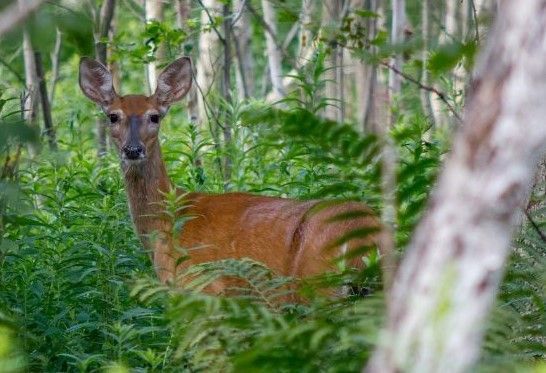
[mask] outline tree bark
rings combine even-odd
[[[146,73],[148,84],[148,90],[150,95],[155,92],[157,81],[157,60],[162,61],[165,57],[165,51],[163,45],[156,45],[155,58],[156,60],[151,62],[146,65]],[[162,22],[164,17],[163,14],[163,0],[145,0],[145,19],[147,24],[154,21]]]
[[[229,108],[232,104],[231,87],[231,36],[232,32],[231,19],[231,9],[229,3],[223,4],[223,11],[224,45],[224,54],[222,84],[222,95],[227,107],[224,108],[223,113],[224,120],[222,129],[224,140],[224,147],[228,150],[224,158],[224,188],[227,190],[231,179],[231,174],[232,162],[230,156],[229,147],[231,146],[232,128],[231,119],[229,113]]]
[[[406,25],[406,10],[405,0],[391,0],[392,8],[391,42],[392,46],[403,42],[404,33],[404,29]],[[391,69],[389,72],[389,87],[391,99],[400,93],[402,78]],[[402,63],[403,59],[401,54],[396,54],[391,60],[390,65],[401,71],[402,71]]]
[[[376,95],[378,79],[378,69],[376,65],[366,63],[358,59],[355,64],[355,73],[356,111],[356,122],[361,126],[364,133],[373,133],[377,132],[377,125],[376,121],[377,117],[375,107]],[[357,22],[355,26],[363,28],[367,38],[372,40],[376,37],[378,26],[378,20],[372,17],[364,21]],[[379,0],[353,0],[352,5],[353,9],[363,8],[374,13],[378,13],[379,7]],[[375,53],[375,47],[371,47],[370,52]]]
[[[382,181],[383,207],[381,216],[385,232],[382,243],[384,268],[388,269],[384,274],[385,285],[386,290],[390,288],[392,280],[391,274],[395,266],[395,239],[394,235],[396,223],[396,173],[397,153],[391,137],[389,134],[390,129],[396,124],[397,119],[394,113],[394,109],[396,105],[396,100],[401,92],[401,87],[402,77],[393,70],[403,71],[403,58],[401,54],[397,54],[391,58],[390,64],[395,68],[388,71],[388,93],[389,109],[388,121],[379,129],[379,134],[382,138],[383,147],[382,150]],[[406,15],[405,0],[392,0],[391,44],[395,45],[399,44],[403,41],[404,29],[406,25]]]
[[[422,36],[423,40],[422,59],[422,70],[421,81],[423,85],[429,86],[430,84],[429,73],[427,65],[428,61],[430,38],[430,0],[422,0]],[[432,104],[431,92],[425,90],[421,90],[421,99],[423,110],[431,124],[435,126],[436,120]]]
[[[233,0],[233,9],[236,19],[233,28],[233,41],[237,57],[237,65],[236,76],[238,97],[241,100],[249,98],[254,95],[254,63],[251,48],[251,26],[248,11],[245,5],[247,0]]]
[[[187,103],[187,108],[188,118],[191,124],[195,126],[195,128],[200,129],[201,125],[201,119],[199,111],[197,88],[195,84],[192,84],[192,86],[186,97]],[[191,0],[178,0],[176,12],[177,12],[177,19],[178,27],[183,30],[188,30],[186,23],[189,19],[191,8]],[[194,67],[195,70],[195,64]],[[200,160],[199,163],[200,166]]]
[[[201,31],[199,39],[199,52],[196,69],[197,73],[196,81],[199,92],[199,110],[201,119],[208,118],[208,109],[206,103],[210,94],[217,89],[217,84],[215,84],[215,71],[219,71],[223,60],[223,50],[218,31],[215,29],[211,19],[222,15],[222,6],[220,0],[202,0],[203,9],[201,12]],[[214,113],[209,114],[214,116]]]
[[[262,4],[264,20],[271,32],[266,32],[266,43],[270,76],[272,85],[273,100],[277,100],[283,98],[285,95],[285,90],[282,77],[281,50],[278,45],[278,40],[276,20],[276,14],[272,4],[269,0],[262,0]]]
[[[329,55],[325,64],[326,70],[324,78],[326,80],[324,92],[325,98],[329,100],[329,104],[325,109],[324,114],[326,118],[337,121],[342,121],[344,114],[344,103],[342,99],[343,71],[343,62],[342,58],[343,52],[343,47],[338,45],[336,40],[328,40],[329,48]],[[329,38],[330,34],[329,30],[339,27],[345,3],[345,0],[327,0],[323,2],[322,26],[324,33],[324,37]]]
[[[10,6],[6,7],[0,14],[0,36],[8,32],[32,14],[45,0],[30,0],[26,1],[18,0],[17,2],[13,2]]]
[[[95,58],[105,66],[107,65],[107,44],[102,41],[108,37],[111,24],[114,14],[116,2],[115,0],[104,0],[100,10],[99,20],[96,20],[97,28],[95,35]],[[98,150],[97,150],[99,157],[105,156],[107,149],[106,124],[104,119],[97,119],[96,124],[98,140]]]
[[[48,94],[43,65],[40,52],[35,52],[34,56],[35,56],[36,75],[38,80],[39,94],[41,101],[42,110],[44,123],[44,133],[48,139],[50,150],[56,150],[57,148],[56,136],[51,114],[51,109],[50,104],[48,98]]]
[[[543,122],[546,112],[543,100],[546,94],[546,44],[544,36],[546,28],[546,0],[527,0],[524,8],[517,2],[506,0],[501,3],[499,16],[488,44],[480,58],[465,114],[465,124],[456,136],[452,150],[428,207],[428,211],[419,225],[398,273],[390,296],[388,320],[384,337],[368,366],[369,372],[469,372],[478,359],[487,316],[494,302],[510,247],[511,238],[529,194],[537,162],[543,157],[546,140],[546,128]]]
[[[38,81],[36,73],[36,67],[35,58],[30,36],[27,30],[23,30],[23,50],[25,74],[26,91],[26,95],[23,106],[24,110],[24,118],[27,123],[31,125],[35,125],[38,108],[39,91],[38,90]]]
[[[305,65],[310,55],[309,51],[312,50],[313,33],[311,28],[312,26],[312,17],[315,10],[316,1],[312,0],[302,0],[302,5],[300,17],[300,29],[299,36],[298,55],[296,63],[296,68],[299,68]]]

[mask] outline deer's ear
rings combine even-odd
[[[192,81],[192,68],[190,58],[186,57],[183,57],[176,60],[165,68],[163,72],[158,76],[157,87],[154,96],[159,104],[164,107],[168,107],[173,103],[183,98],[187,93],[191,87]]]
[[[113,85],[112,75],[104,65],[92,59],[84,57],[80,60],[79,79],[79,84],[84,94],[93,101],[102,106],[107,106],[111,104],[116,96]]]

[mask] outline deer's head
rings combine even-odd
[[[85,95],[100,106],[109,119],[111,135],[118,149],[122,161],[127,164],[146,162],[147,156],[157,143],[160,122],[171,104],[183,98],[191,87],[192,73],[190,58],[184,57],[178,59],[164,69],[158,78],[156,91],[152,96],[136,95],[119,96],[114,90],[112,75],[104,65],[92,59],[82,58],[80,65],[79,84]]]

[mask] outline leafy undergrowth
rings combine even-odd
[[[230,260],[193,267],[192,272],[200,278],[182,290],[161,285],[155,279],[149,257],[134,234],[115,154],[98,161],[90,139],[64,135],[59,154],[44,153],[25,163],[19,174],[19,198],[8,204],[3,215],[3,235],[0,248],[0,365],[2,371],[87,371],[103,370],[168,371],[359,372],[373,350],[384,315],[379,266],[376,256],[368,256],[366,272],[324,277],[303,287],[304,302],[294,302],[292,279],[277,277],[261,264],[246,260]],[[361,200],[380,210],[378,139],[362,136],[351,128],[320,119],[307,110],[275,111],[253,103],[232,110],[235,140],[231,149],[216,150],[189,125],[166,124],[163,148],[170,175],[183,189],[218,192],[225,186],[217,166],[219,157],[229,153],[234,162],[228,189],[301,198],[340,198]],[[507,273],[485,347],[483,370],[510,362],[533,361],[544,357],[544,245],[535,232],[526,227]],[[402,119],[392,133],[399,154],[398,187],[398,245],[402,250],[423,210],[438,169],[445,144],[427,133],[426,123],[418,117]],[[196,291],[222,274],[242,279],[249,287],[237,290],[232,297],[214,297]],[[359,283],[371,295],[328,298],[318,289],[325,284],[339,286],[349,281]],[[535,212],[541,225],[545,225],[540,211]],[[193,166],[199,157],[204,167]]]

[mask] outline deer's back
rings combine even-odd
[[[232,193],[217,195],[193,193],[187,196],[188,208],[182,213],[192,217],[184,226],[179,240],[182,247],[190,249],[190,264],[194,264],[223,259],[247,257],[263,263],[278,274],[293,276],[298,278],[312,276],[333,268],[333,259],[357,247],[373,243],[375,235],[364,238],[359,237],[345,242],[336,242],[359,229],[370,227],[379,227],[379,223],[364,204],[351,202],[321,206],[318,201],[300,201],[289,199],[260,196],[243,193]],[[350,263],[356,266],[360,266],[361,260],[354,260]],[[362,212],[351,218],[346,216],[358,211]]]

